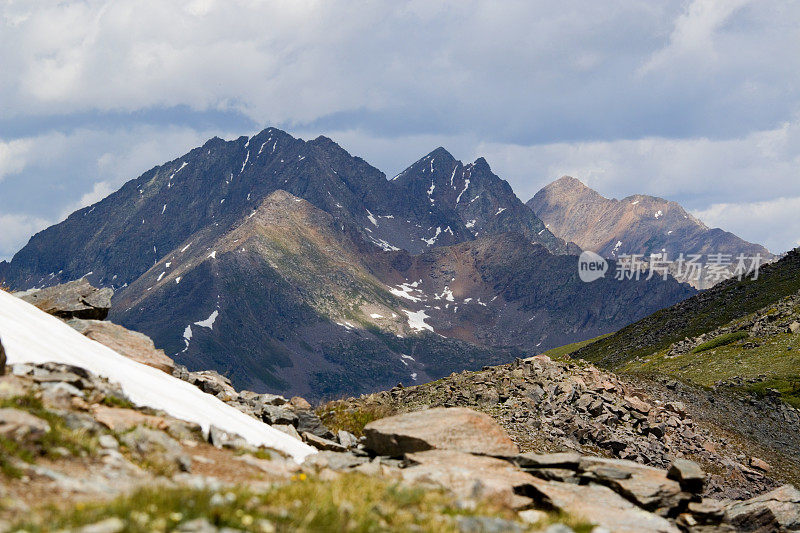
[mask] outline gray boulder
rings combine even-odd
[[[12,408],[2,408],[0,411],[0,437],[18,442],[26,442],[38,440],[51,430],[47,422],[25,411]]]
[[[185,455],[180,444],[164,432],[138,425],[134,430],[123,434],[120,438],[121,442],[132,452],[149,461],[169,465],[173,465],[182,471],[188,472],[191,468],[191,459]]]
[[[104,320],[108,316],[114,291],[109,288],[99,289],[91,285],[84,279],[35,291],[27,291],[23,293],[15,293],[21,299],[52,315],[65,319],[77,318],[84,319]]]

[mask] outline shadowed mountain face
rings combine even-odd
[[[391,180],[401,187],[407,197],[414,199],[416,204],[429,206],[458,219],[471,234],[476,237],[495,235],[508,232],[515,232],[524,235],[530,242],[541,244],[554,253],[580,254],[581,249],[556,237],[546,227],[540,219],[517,198],[509,184],[493,173],[485,159],[481,158],[466,165],[454,159],[450,153],[440,147],[418,161]],[[450,231],[450,226],[437,229],[434,240],[444,232]]]
[[[673,280],[659,282],[599,280],[588,285],[578,281],[576,257],[550,253],[571,248],[553,237],[481,159],[465,167],[440,148],[391,182],[380,172],[324,137],[306,142],[271,127],[255,136],[227,142],[216,138],[174,161],[152,169],[97,204],[74,213],[67,220],[36,235],[4,268],[6,284],[19,289],[49,285],[85,276],[95,285],[116,288],[111,320],[147,334],[174,359],[192,369],[213,368],[230,376],[238,387],[318,398],[359,393],[438,378],[455,371],[477,368],[612,331],[693,293]]]
[[[178,159],[152,169],[97,204],[74,212],[67,220],[36,235],[12,260],[5,277],[10,285],[27,287],[69,280],[92,273],[88,278],[96,284],[120,286],[135,280],[170,250],[201,229],[208,228],[219,236],[239,219],[253,211],[270,193],[280,189],[305,199],[320,209],[356,226],[368,240],[387,249],[401,248],[416,252],[425,248],[432,228],[450,225],[451,231],[437,240],[440,245],[471,239],[472,235],[461,225],[436,210],[407,201],[382,173],[359,158],[351,156],[325,136],[306,142],[271,127],[251,138],[244,137],[228,142],[215,138]]]
[[[761,245],[746,242],[733,234],[717,228],[711,229],[687,212],[678,203],[647,195],[632,195],[621,200],[607,199],[575,178],[564,176],[539,191],[527,204],[547,225],[554,234],[566,240],[574,242],[583,249],[594,251],[605,257],[618,257],[622,254],[646,254],[667,252],[671,258],[681,254],[704,254],[719,253],[736,255],[740,253],[750,256],[760,253],[765,259],[773,256]]]

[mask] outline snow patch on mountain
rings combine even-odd
[[[417,302],[421,301],[421,298],[410,294],[413,292],[421,292],[414,288],[418,285],[417,281],[412,284],[405,283],[394,287],[389,287],[390,292],[394,295],[400,297],[407,299],[413,302]]]
[[[219,314],[218,310],[214,310],[208,318],[202,321],[195,322],[195,325],[213,330],[213,326]]]
[[[410,328],[418,332],[425,330],[430,330],[428,331],[434,332],[433,328],[429,325],[425,323],[425,320],[429,318],[426,313],[424,309],[416,312],[405,310],[401,311],[406,314],[408,318],[408,323]]]

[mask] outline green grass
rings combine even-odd
[[[513,520],[515,515],[508,510],[483,504],[470,508],[457,505],[454,498],[441,491],[401,487],[394,482],[355,474],[343,475],[332,481],[308,479],[302,473],[287,484],[277,486],[262,493],[255,493],[242,488],[228,490],[216,496],[211,491],[186,488],[150,487],[105,503],[79,504],[66,510],[50,507],[35,513],[38,518],[32,523],[29,519],[13,526],[11,530],[23,529],[32,532],[78,527],[116,516],[124,521],[128,532],[171,531],[181,524],[199,518],[204,518],[218,528],[227,527],[250,531],[267,531],[274,527],[277,531],[360,532],[401,531],[457,531],[456,515],[492,516]],[[585,521],[571,520],[581,530],[588,531]]]
[[[686,338],[694,338],[773,304],[783,298],[800,292],[800,251],[793,251],[779,262],[762,267],[758,279],[728,280],[675,306],[659,311],[629,326],[608,337],[583,347],[574,355],[613,370],[623,367],[629,362],[638,358],[643,358],[668,348],[671,344]]]
[[[334,401],[323,405],[317,408],[317,414],[326,426],[334,432],[341,430],[347,431],[359,437],[363,435],[363,430],[366,425],[372,421],[391,416],[396,413],[389,405],[369,405],[349,406],[342,402]]]
[[[584,347],[595,342],[603,339],[612,334],[609,333],[590,339],[569,344],[548,350],[541,354],[549,357],[555,360],[562,360],[567,356]]]
[[[113,396],[104,396],[100,403],[105,406],[110,407],[132,409],[136,409],[135,405],[127,399],[111,395]]]
[[[727,345],[737,341],[748,337],[748,333],[744,331],[738,331],[720,335],[695,347],[691,352],[695,354],[715,348]]]
[[[760,345],[749,349],[742,345],[730,343],[706,349],[697,353],[687,353],[668,358],[666,349],[639,360],[630,362],[620,369],[626,372],[658,373],[671,375],[677,378],[709,388],[718,381],[741,377],[745,380],[755,378],[761,380],[757,383],[746,385],[745,389],[758,394],[763,393],[769,388],[778,390],[785,401],[800,408],[800,339],[800,335],[783,333],[763,338],[754,338],[753,342]]]
[[[97,448],[96,438],[81,430],[73,430],[67,427],[63,419],[56,414],[45,409],[40,399],[31,394],[0,400],[0,408],[13,408],[25,411],[47,422],[51,430],[35,441],[28,443],[21,443],[5,439],[0,439],[0,471],[9,476],[17,478],[20,473],[13,465],[13,458],[30,463],[34,461],[37,456],[44,456],[52,458],[58,458],[64,450],[75,456],[94,452]]]

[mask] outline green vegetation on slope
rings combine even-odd
[[[583,347],[605,338],[612,334],[605,334],[594,338],[569,344],[548,350],[542,353],[541,355],[547,356],[555,360],[562,360],[567,356],[572,354]]]
[[[716,337],[695,347],[692,351],[694,354],[730,344],[748,337],[748,333],[744,331],[736,331],[738,332],[727,333]]]
[[[97,446],[96,439],[86,431],[70,429],[62,417],[44,408],[41,400],[31,394],[0,400],[0,408],[9,408],[22,410],[45,421],[51,429],[42,435],[24,442],[17,441],[6,437],[0,437],[0,471],[4,474],[11,477],[18,477],[22,474],[14,464],[16,459],[32,464],[37,456],[57,458],[65,454],[78,456],[93,452]]]
[[[662,350],[641,361],[633,361],[621,368],[627,372],[640,372],[668,374],[680,379],[703,386],[710,387],[721,381],[733,381],[743,390],[761,394],[766,393],[767,389],[775,389],[780,393],[784,400],[796,407],[800,407],[800,335],[785,333],[761,339],[756,337],[753,343],[732,343],[707,349],[697,353],[688,353],[671,357],[667,355],[667,350]]]
[[[674,306],[659,311],[629,326],[610,336],[581,348],[573,355],[612,369],[619,368],[628,362],[667,349],[672,344],[685,338],[692,338],[713,330],[736,319],[752,313],[800,290],[800,250],[793,250],[778,262],[763,267],[757,280],[745,279],[741,281],[729,280]]]

